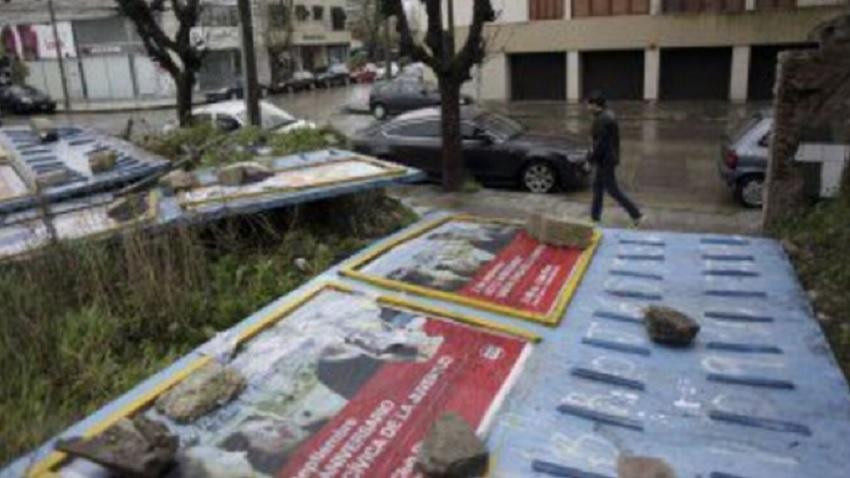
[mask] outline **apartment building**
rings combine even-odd
[[[271,72],[273,80],[280,80],[286,78],[295,70],[308,70],[312,71],[328,67],[333,64],[347,62],[350,50],[351,36],[347,26],[346,0],[261,0],[266,3],[264,10],[260,9],[255,10],[255,21],[265,33],[262,39],[270,56]]]
[[[499,19],[485,29],[488,55],[466,86],[468,92],[483,100],[548,100],[579,101],[598,88],[611,98],[634,100],[764,100],[772,97],[777,55],[781,50],[811,46],[807,35],[815,26],[846,9],[846,0],[492,0]],[[471,21],[472,0],[455,0],[455,20],[462,36]]]

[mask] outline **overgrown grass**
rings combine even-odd
[[[140,147],[173,160],[181,157],[189,150],[202,150],[199,166],[212,166],[253,159],[254,155],[249,149],[259,147],[268,147],[271,153],[277,155],[290,154],[324,148],[329,146],[344,147],[346,139],[337,131],[328,127],[312,129],[302,128],[283,134],[270,133],[256,127],[246,127],[231,133],[225,133],[206,123],[182,129],[176,129],[165,134],[143,136],[139,142]]]
[[[826,334],[837,359],[846,377],[850,378],[850,192],[845,192],[844,197],[831,201],[822,202],[806,210],[790,212],[779,227],[771,233],[782,239],[804,286],[813,300],[818,318]]]
[[[414,214],[379,191],[312,203],[304,206],[192,229],[173,229],[155,234],[135,230],[114,241],[56,245],[26,262],[0,265],[0,464],[33,448],[213,336],[216,332],[229,327],[272,300],[289,291],[366,244],[415,220]],[[214,165],[253,158],[248,146],[267,145],[275,155],[289,154],[332,146],[345,147],[343,137],[331,129],[300,130],[277,136],[249,127],[227,136],[206,124],[141,139],[141,146],[173,160],[183,157],[186,147],[197,148],[219,140],[201,156],[200,165]],[[306,259],[310,269],[303,271],[294,265],[296,257]]]

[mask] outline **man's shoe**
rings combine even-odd
[[[631,229],[638,229],[643,221],[644,217],[645,216],[641,215],[636,218],[635,217],[632,221]]]

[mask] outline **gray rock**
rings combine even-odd
[[[592,242],[594,229],[592,225],[572,220],[539,213],[534,213],[528,219],[525,226],[526,232],[541,243],[562,247],[570,247],[587,248]]]
[[[158,411],[180,423],[190,422],[208,413],[231,400],[243,390],[245,386],[244,378],[236,371],[215,362],[211,362],[195,372],[157,399],[155,406]]]
[[[73,456],[81,457],[99,464],[115,472],[121,476],[142,477],[158,477],[175,462],[175,456],[178,446],[178,439],[169,433],[168,429],[161,423],[150,420],[140,414],[132,419],[123,418],[100,434],[90,439],[75,438],[68,440],[60,440],[57,444],[56,448]]]
[[[417,458],[417,468],[428,478],[463,478],[483,476],[486,472],[489,455],[482,441],[478,438],[470,425],[461,417],[453,412],[449,412],[442,415],[433,423],[423,442]]]
[[[112,219],[120,222],[124,222],[132,220],[144,214],[148,209],[148,204],[147,197],[142,194],[137,195],[131,195],[117,199],[110,204],[107,209],[107,215]]]
[[[160,179],[161,184],[175,191],[179,191],[191,189],[199,186],[199,180],[195,175],[189,172],[181,170],[173,170]]]
[[[701,328],[699,324],[693,319],[683,313],[671,308],[662,306],[650,306],[645,311],[645,326],[650,337],[654,342],[674,346],[689,346]]]
[[[115,167],[117,159],[117,155],[115,151],[109,150],[102,150],[104,151],[99,151],[90,155],[88,159],[90,169],[93,174],[97,174],[111,171]]]
[[[269,168],[255,161],[246,161],[232,164],[219,169],[217,173],[218,182],[222,185],[229,186],[237,186],[261,181],[271,176],[274,172]]]
[[[665,461],[658,458],[637,456],[619,456],[617,466],[618,478],[676,478],[675,472]]]

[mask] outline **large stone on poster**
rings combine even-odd
[[[112,170],[115,168],[117,160],[117,155],[115,151],[111,150],[104,150],[90,154],[88,160],[90,169],[93,174],[98,174],[107,172]]]
[[[164,186],[171,189],[173,191],[180,191],[192,189],[199,186],[200,183],[196,175],[190,172],[182,170],[173,170],[160,179],[160,183]]]
[[[677,478],[674,470],[662,459],[652,457],[636,456],[622,456],[618,459],[617,468],[617,478]]]
[[[232,369],[221,365],[216,362],[211,362],[198,370],[160,397],[156,402],[156,409],[167,416],[180,423],[190,422],[229,402],[245,388],[245,380],[239,373]]]
[[[583,249],[591,245],[594,233],[594,229],[592,225],[567,219],[539,213],[534,213],[529,218],[526,223],[525,229],[527,233],[537,240],[542,243],[560,247],[575,247]]]
[[[693,319],[681,312],[672,308],[663,306],[650,306],[645,311],[645,326],[650,337],[654,342],[667,345],[683,347],[690,345],[700,329],[699,324]]]
[[[268,167],[257,162],[251,161],[247,161],[233,164],[220,168],[217,173],[218,182],[222,185],[227,186],[238,186],[258,182],[263,180],[273,175],[273,171]]]
[[[451,412],[442,415],[434,422],[424,440],[417,458],[417,467],[426,476],[430,478],[462,478],[483,476],[486,472],[489,454],[483,443],[477,436],[471,426],[461,417],[455,413]]]
[[[122,476],[139,477],[158,477],[173,464],[178,446],[177,437],[171,435],[166,426],[140,415],[132,419],[122,418],[102,433],[90,439],[76,438],[57,442],[57,449],[73,456],[81,457],[99,464]]]

